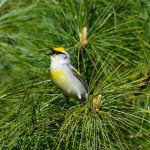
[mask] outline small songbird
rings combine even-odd
[[[71,64],[70,56],[68,52],[66,52],[65,48],[61,47],[57,47],[59,48],[51,48],[52,54],[50,55],[51,59],[50,70],[51,77],[54,83],[66,97],[68,100],[68,98],[72,98],[80,100],[87,100],[88,96],[88,88],[81,76],[81,75]]]

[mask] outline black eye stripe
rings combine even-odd
[[[63,52],[53,51],[52,50],[52,54],[64,54],[65,55]]]
[[[66,60],[67,56],[65,53],[56,51],[53,50],[52,53],[52,55],[56,55],[54,54],[59,55],[60,54],[64,56],[64,60],[65,58]]]

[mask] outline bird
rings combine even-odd
[[[68,102],[69,98],[78,99],[81,103],[86,100],[88,99],[88,87],[82,77],[78,70],[74,68],[71,64],[70,54],[68,53],[64,47],[58,47],[54,48],[50,48],[51,52],[50,57],[51,61],[50,66],[50,73],[52,81],[66,98]]]

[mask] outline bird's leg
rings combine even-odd
[[[66,101],[63,107],[65,108],[69,108],[69,98],[70,97],[66,96],[65,95]]]
[[[79,100],[80,106],[85,106],[86,105],[86,101],[82,99]]]
[[[79,92],[78,94],[78,98],[80,105],[81,106],[85,106],[86,102],[85,102]]]
[[[86,105],[86,101],[82,98],[79,99],[78,97],[78,99],[80,104],[80,106],[85,106]]]
[[[69,103],[69,98],[70,97],[66,96],[66,103],[70,104]]]

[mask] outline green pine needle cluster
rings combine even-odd
[[[5,150],[54,150],[127,150],[148,150],[150,146],[150,45],[150,2],[145,0],[138,1],[138,0],[49,0],[1,0],[0,3],[0,149]],[[69,108],[64,107],[66,102],[65,98],[55,86],[50,79],[49,70],[50,59],[47,55],[50,47],[64,46],[71,55],[72,64],[80,71],[89,88],[89,99],[83,107],[78,101],[73,99],[69,99]],[[102,102],[97,112],[93,110],[93,99],[99,95],[102,95]],[[83,27],[87,27],[87,42],[84,47],[80,41],[79,33],[82,32]]]

